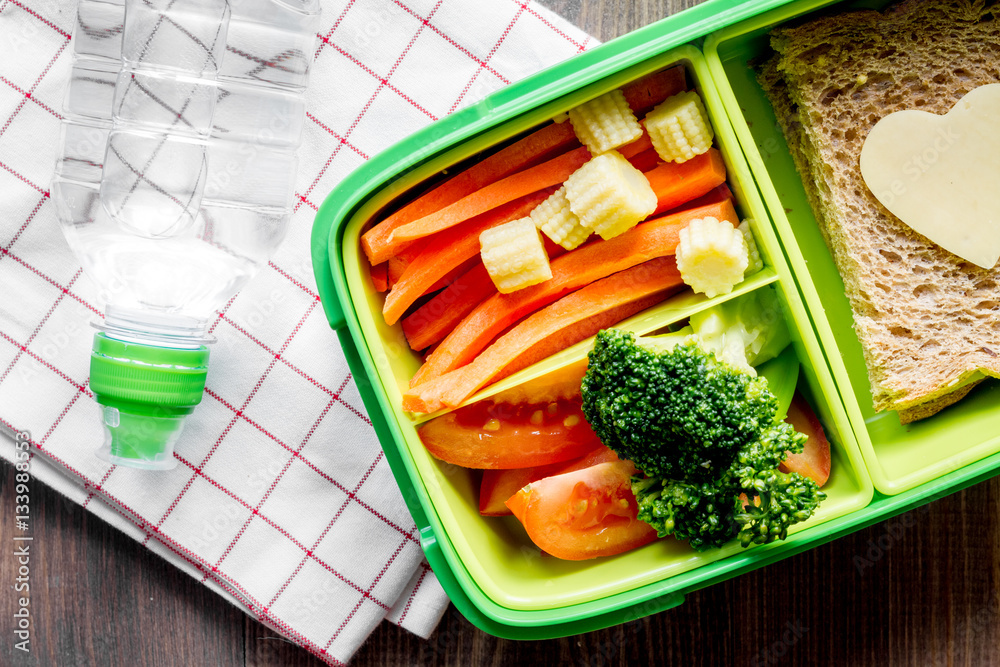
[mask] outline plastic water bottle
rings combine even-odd
[[[210,317],[263,265],[280,242],[291,210],[296,163],[295,154],[304,121],[304,91],[315,47],[319,0],[80,0],[75,31],[72,75],[65,99],[61,143],[52,190],[64,234],[105,303],[105,316],[96,333],[91,358],[91,387],[101,408],[106,439],[97,454],[107,461],[149,469],[166,469],[174,466],[173,450],[185,418],[202,398],[207,370]]]

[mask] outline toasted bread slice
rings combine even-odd
[[[880,118],[899,110],[916,109],[943,114],[973,88],[1000,81],[1000,2],[996,0],[907,0],[884,11],[856,11],[827,16],[800,25],[775,29],[771,39],[776,55],[761,67],[758,78],[771,100],[825,238],[843,278],[864,352],[876,410],[898,410],[903,423],[926,417],[962,398],[983,375],[1000,376],[1000,266],[986,270],[955,256],[905,225],[876,201],[861,176],[859,158],[866,135]]]

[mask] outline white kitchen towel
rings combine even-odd
[[[0,0],[0,287],[0,428],[9,435],[26,431],[31,447],[30,473],[130,535],[330,664],[345,663],[384,617],[424,637],[434,630],[448,600],[423,558],[416,531],[380,449],[338,344],[322,313],[310,266],[310,228],[316,209],[333,187],[366,159],[415,130],[515,80],[586,49],[594,41],[537,4],[515,0],[325,0],[308,95],[308,111],[295,194],[296,208],[285,240],[267,267],[217,316],[205,399],[190,418],[176,452],[179,465],[170,472],[150,472],[108,465],[93,456],[102,439],[98,410],[88,386],[91,322],[102,316],[102,304],[63,238],[49,193],[76,20],[76,4],[69,0]],[[16,457],[14,441],[0,436],[0,454],[10,462]]]

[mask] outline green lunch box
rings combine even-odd
[[[504,89],[421,130],[372,159],[341,182],[320,207],[312,232],[312,257],[321,300],[331,326],[337,332],[370,417],[417,527],[426,557],[455,606],[478,627],[496,636],[529,639],[560,637],[618,624],[679,605],[685,594],[808,549],[993,476],[1000,463],[1000,385],[985,381],[959,404],[921,422],[901,427],[895,414],[873,414],[867,377],[842,283],[818,229],[772,111],[746,62],[768,49],[767,32],[776,25],[834,4],[838,10],[888,4],[807,0],[712,0],[607,43]],[[828,497],[810,520],[794,527],[785,541],[744,549],[735,543],[700,554],[670,538],[618,556],[575,562],[542,556],[513,517],[480,517],[476,473],[432,458],[416,435],[417,420],[399,408],[403,391],[421,361],[408,347],[399,325],[387,327],[381,317],[382,296],[374,290],[358,239],[372,218],[450,167],[536,127],[584,101],[674,64],[681,64],[707,106],[740,216],[749,220],[766,266],[728,294],[712,299],[684,293],[616,325],[641,334],[662,331],[702,309],[753,290],[776,289],[802,366],[799,387],[818,415],[832,444],[832,475],[824,489]],[[593,342],[588,339],[476,393],[470,403],[582,359]]]

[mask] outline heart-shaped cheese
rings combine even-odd
[[[888,115],[879,121],[866,138],[860,157],[861,175],[876,198],[891,212],[912,228],[947,250],[984,268],[992,268],[1000,258],[1000,84],[990,84],[975,89],[967,94],[944,116],[916,110],[905,110]]]

